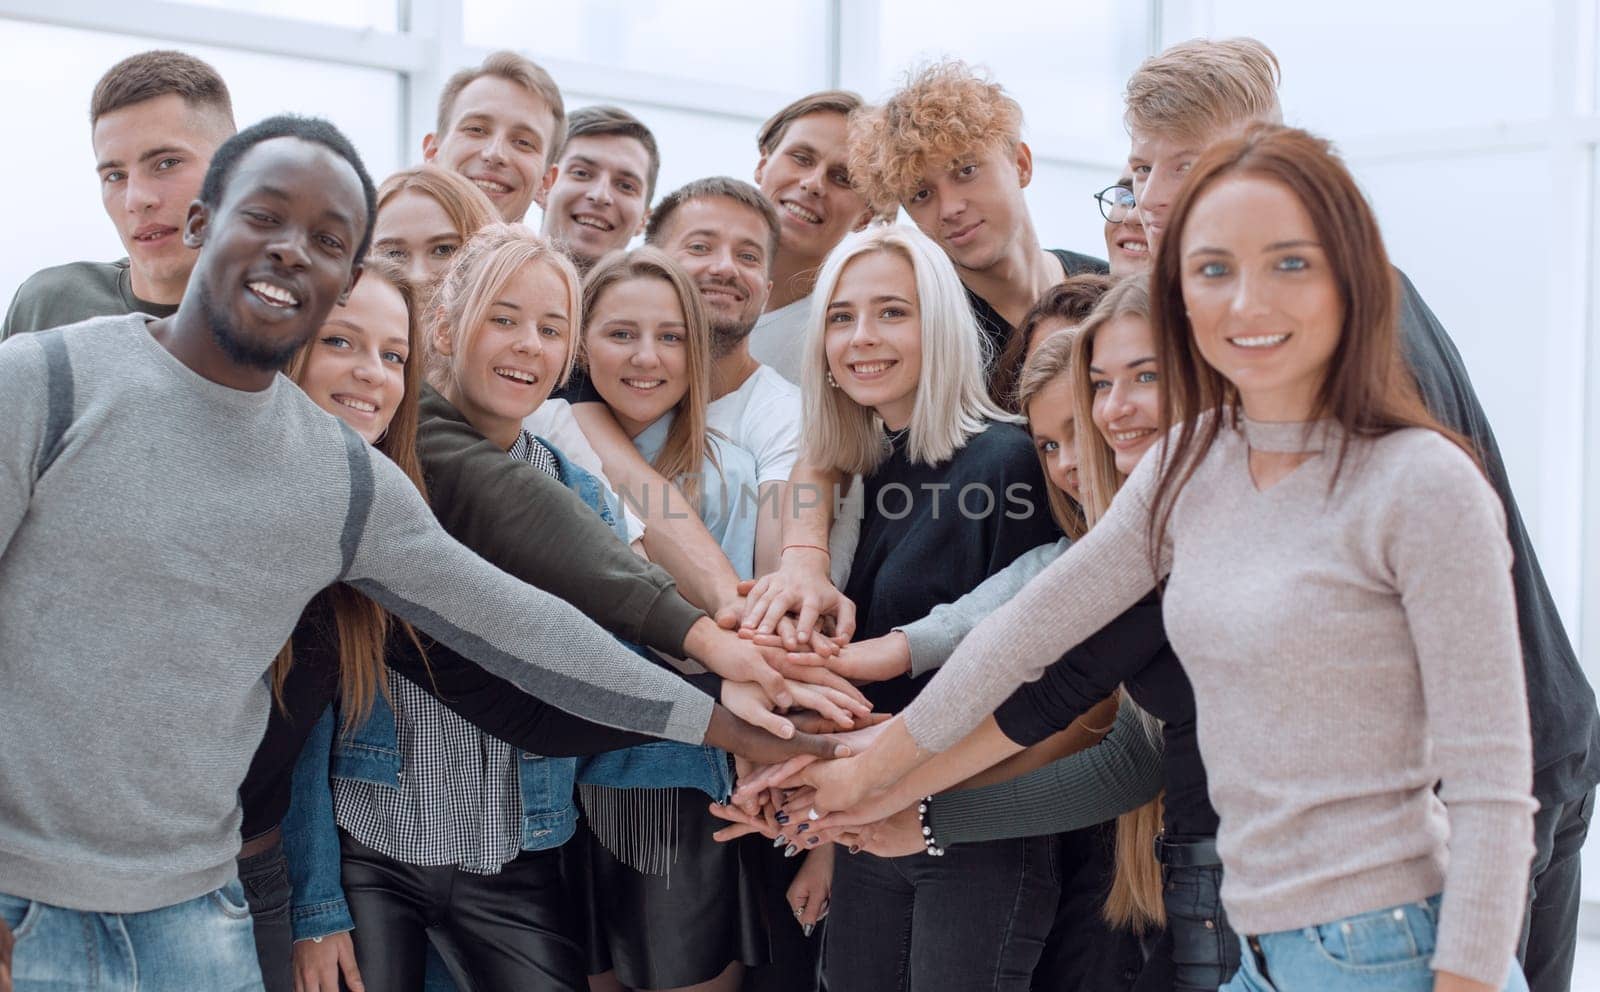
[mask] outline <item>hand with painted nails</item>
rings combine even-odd
[[[858,848],[880,857],[891,858],[924,853],[926,848],[921,830],[921,820],[916,807],[912,805],[880,821],[852,829],[857,830],[854,842]]]
[[[815,926],[828,914],[834,859],[834,847],[830,843],[811,850],[787,891],[786,898],[806,936],[811,937]]]

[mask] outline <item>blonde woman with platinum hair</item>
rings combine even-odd
[[[939,247],[913,226],[898,225],[878,226],[847,236],[827,259],[819,275],[813,310],[804,341],[802,383],[808,459],[851,473],[870,473],[889,452],[880,425],[891,431],[909,430],[909,455],[914,462],[931,465],[946,461],[989,421],[1018,423],[990,401],[985,384],[986,346],[953,265]],[[847,269],[875,255],[897,256],[909,268],[914,284],[914,303],[920,322],[919,362],[914,366],[904,362],[887,370],[888,375],[844,375],[830,368],[829,334],[844,318],[835,294]],[[908,386],[914,399],[905,423],[894,423],[870,402],[886,388],[903,392]],[[846,380],[861,385],[861,400]]]
[[[987,398],[981,334],[952,263],[932,241],[910,226],[886,226],[851,235],[833,252],[821,270],[803,353],[802,384],[809,462],[860,476],[861,526],[842,592],[856,604],[858,638],[877,638],[965,594],[1028,550],[1057,539],[1043,473],[1027,432]],[[1053,865],[1055,838],[1037,836],[961,845],[941,857],[858,855],[834,860],[824,961],[827,988],[839,992],[907,988],[989,988],[1025,991],[1053,920],[1060,887]],[[876,683],[871,697],[878,711],[894,712],[912,701],[926,679],[905,674]],[[810,849],[830,858],[829,847],[798,826],[784,834],[791,854]]]

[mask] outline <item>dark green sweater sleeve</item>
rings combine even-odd
[[[1011,780],[973,789],[942,793],[929,806],[928,823],[940,845],[1043,835],[1079,829],[1110,820],[1151,800],[1160,791],[1162,748],[1148,731],[1135,705],[1124,695],[1113,730],[1098,744]]]
[[[600,625],[625,640],[681,656],[686,632],[704,613],[683,599],[666,571],[637,557],[583,501],[558,481],[531,464],[512,459],[481,435],[435,390],[423,388],[417,446],[433,510],[448,533],[503,571],[569,602]]]

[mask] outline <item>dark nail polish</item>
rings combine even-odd
[[[775,815],[776,822],[781,825],[787,825],[789,821],[789,817],[785,812],[780,812]]]
[[[797,833],[803,833],[809,829],[810,823],[801,823],[797,829]]]
[[[806,839],[806,847],[814,847],[819,841],[819,837],[815,835]]]

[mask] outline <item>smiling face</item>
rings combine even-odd
[[[827,306],[824,348],[829,370],[840,388],[853,402],[876,411],[890,430],[901,430],[910,424],[920,379],[922,331],[915,274],[911,261],[898,251],[880,250],[858,255],[844,266]]]
[[[417,286],[432,286],[448,271],[455,252],[461,247],[463,239],[438,201],[418,188],[407,188],[390,197],[379,209],[375,227],[373,253],[401,264],[408,278]]]
[[[166,94],[101,115],[93,128],[92,136],[103,205],[129,257],[134,293],[144,300],[175,304],[181,297],[195,261],[195,252],[182,241],[189,206],[198,196],[207,167],[218,146],[231,134],[231,128],[219,114],[191,106],[180,94]]]
[[[804,258],[821,259],[837,245],[849,231],[864,226],[872,216],[862,197],[852,189],[848,168],[848,117],[833,111],[819,111],[796,118],[788,124],[778,144],[760,158],[754,176],[757,186],[776,208],[780,219],[780,250]]]
[[[291,136],[262,140],[239,157],[215,206],[196,204],[187,218],[186,243],[206,249],[198,257],[193,277],[198,304],[220,349],[236,364],[255,369],[280,369],[323,323],[337,300],[351,288],[360,264],[355,255],[365,229],[365,199],[360,180],[350,164],[326,147]]]
[[[715,356],[724,356],[748,336],[765,307],[770,287],[769,229],[761,215],[749,207],[724,196],[707,196],[682,203],[657,233],[656,244],[684,267],[702,296],[710,322]]]
[[[945,170],[926,175],[921,186],[901,205],[923,233],[938,243],[961,270],[985,271],[1000,262],[1027,222],[1028,215],[1023,190],[1031,180],[1031,151],[1019,141],[1013,149],[1003,144],[967,153]]]
[[[490,298],[478,326],[456,330],[443,325],[434,330],[434,346],[440,354],[449,356],[450,373],[442,392],[484,436],[508,449],[515,440],[523,420],[544,402],[563,372],[572,338],[573,315],[569,312],[568,288],[562,274],[551,264],[534,260],[517,269]]]
[[[543,203],[556,174],[548,158],[554,140],[555,114],[542,98],[510,79],[484,74],[466,85],[457,96],[450,112],[450,127],[443,133],[424,137],[424,161],[437,163],[463,175],[485,192],[504,221],[520,222],[533,202]]]
[[[622,135],[604,134],[573,137],[565,147],[555,181],[550,191],[543,220],[543,233],[562,242],[585,269],[606,254],[624,248],[632,237],[642,232],[648,211],[647,178],[651,161],[647,149],[636,139]]]
[[[1155,441],[1161,428],[1159,374],[1154,337],[1148,319],[1126,314],[1099,326],[1092,343],[1089,366],[1094,425],[1113,451],[1117,469],[1124,475],[1130,474]]]
[[[1139,210],[1135,208],[1126,212],[1119,223],[1106,221],[1104,232],[1108,259],[1113,277],[1120,277],[1130,274],[1147,272],[1150,266],[1151,256]],[[1133,180],[1129,175],[1119,180],[1119,185],[1131,190]]]
[[[1079,478],[1079,461],[1076,437],[1074,398],[1071,376],[1064,373],[1057,376],[1037,392],[1029,402],[1026,410],[1030,432],[1050,482],[1077,502],[1082,502]]]
[[[673,284],[659,278],[637,277],[615,283],[604,290],[593,305],[584,333],[590,380],[631,438],[679,404],[689,390],[688,324]]]
[[[1241,173],[1218,180],[1195,201],[1181,237],[1181,285],[1195,343],[1205,361],[1238,388],[1246,413],[1259,420],[1298,421],[1314,416],[1318,396],[1341,337],[1345,311],[1339,286],[1310,215],[1289,187],[1273,180]]]
[[[302,390],[322,409],[342,419],[371,444],[382,438],[404,395],[406,365],[410,358],[408,334],[409,316],[403,296],[392,284],[370,275],[357,284],[346,303],[335,308],[314,339],[299,378]]]

